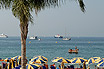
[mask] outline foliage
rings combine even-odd
[[[0,0],[0,8],[10,9],[11,7],[13,15],[19,19],[21,19],[24,23],[24,18],[22,17],[26,17],[28,20],[29,21],[32,23],[33,23],[33,18],[31,14],[31,11],[32,13],[34,9],[36,14],[37,14],[37,12],[41,11],[43,9],[48,8],[55,7],[60,5],[60,2],[65,3],[65,0]],[[83,0],[78,0],[80,8],[81,8],[82,12],[85,12],[85,6],[83,2]]]

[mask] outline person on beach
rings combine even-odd
[[[96,65],[95,64],[95,69],[96,69]]]
[[[31,63],[31,59],[29,59],[29,63]]]
[[[57,69],[61,69],[61,68],[60,64],[58,68],[57,66]]]
[[[53,66],[56,67],[55,63],[54,62]]]
[[[43,64],[42,69],[46,69],[45,64]]]
[[[89,64],[87,69],[90,69]]]
[[[43,65],[47,68],[45,69],[48,69],[48,64]]]
[[[55,63],[51,65],[50,64],[50,69],[56,69],[56,67]]]
[[[81,66],[79,62],[80,69],[81,68],[83,68],[82,65]]]

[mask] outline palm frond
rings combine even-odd
[[[29,20],[32,24],[33,22],[33,18],[30,12],[29,5],[28,7],[28,2],[26,1],[14,0],[12,7],[12,11],[14,16],[20,19],[21,19],[22,22],[25,22],[24,19],[25,16],[27,20],[28,18],[28,22]]]
[[[65,3],[65,0],[0,0],[0,8],[4,8],[9,9],[7,8],[12,8],[12,11],[15,17],[18,17],[20,20],[20,18],[25,16],[28,20],[29,21],[33,23],[33,18],[31,14],[31,11],[32,13],[34,9],[36,14],[40,11],[45,9],[46,8],[52,8],[53,6],[53,8],[57,7],[62,4]],[[81,9],[82,12],[85,12],[85,6],[83,0],[77,0]]]
[[[11,8],[13,0],[0,0],[0,9],[3,8],[7,9],[10,8]]]
[[[82,12],[85,12],[85,5],[83,1],[84,0],[78,0],[80,7]]]

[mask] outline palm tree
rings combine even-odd
[[[20,20],[20,24],[21,36],[21,54],[22,58],[21,59],[21,63],[22,69],[26,69],[26,41],[28,32],[28,28],[29,22],[33,23],[33,18],[31,12],[33,12],[35,10],[36,15],[37,13],[37,12],[41,11],[43,9],[48,8],[55,7],[60,5],[60,2],[64,2],[63,3],[66,1],[62,0],[0,0],[0,9],[4,8],[2,9],[8,9],[12,10],[13,15],[19,19]],[[84,11],[85,13],[85,6],[83,2],[83,0],[78,0],[78,2],[83,13]]]

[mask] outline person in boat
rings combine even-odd
[[[75,50],[78,50],[80,50],[76,48],[78,47],[75,47]]]
[[[69,52],[72,52],[72,49],[69,49]]]

